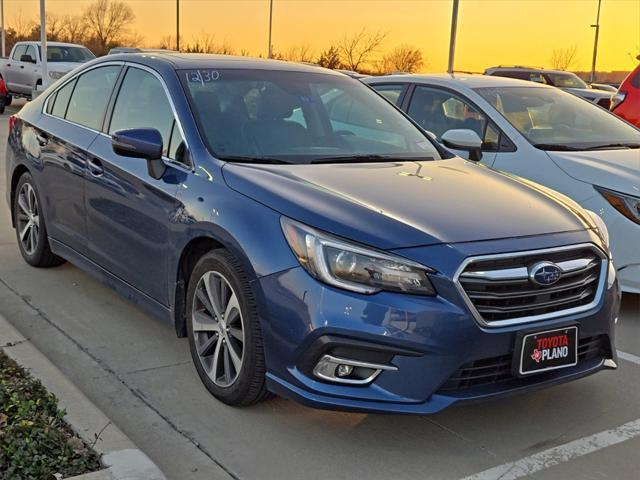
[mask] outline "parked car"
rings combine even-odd
[[[625,79],[614,96],[612,101],[611,108],[612,112],[622,118],[640,128],[640,63]]]
[[[555,88],[508,78],[457,74],[453,75],[408,75],[370,78],[363,80],[408,113],[422,128],[433,133],[438,140],[458,154],[481,161],[487,165],[528,179],[556,190],[572,198],[584,207],[601,215],[611,232],[612,251],[623,291],[640,293],[640,251],[637,247],[640,231],[640,131],[620,120],[606,111]]]
[[[593,89],[600,90],[607,92],[616,93],[618,89],[614,86],[609,84],[595,83],[589,83],[588,86]]]
[[[173,52],[173,50],[165,49],[142,48],[140,47],[114,47],[109,50],[108,54],[110,55],[126,53],[164,53]]]
[[[485,70],[485,75],[499,76],[524,80],[555,86],[594,103],[606,109],[610,108],[612,96],[612,92],[608,92],[590,88],[582,79],[572,72],[557,70],[552,70],[532,67],[512,66],[499,66],[489,68]]]
[[[605,227],[598,215],[543,187],[453,156],[369,87],[343,74],[300,64],[222,56],[172,54],[107,56],[92,62],[49,89],[11,118],[7,157],[8,199],[21,253],[28,264],[44,268],[68,260],[91,273],[143,307],[173,323],[179,336],[188,336],[195,368],[207,389],[220,400],[232,405],[248,405],[274,393],[317,407],[367,411],[418,413],[434,412],[459,401],[490,397],[556,384],[615,367],[614,329],[620,300]]]
[[[14,45],[8,58],[3,58],[0,70],[0,76],[5,82],[8,93],[6,104],[10,105],[12,97],[22,97],[30,99],[37,86],[42,84],[42,67],[40,42],[32,41],[21,41]],[[61,78],[79,65],[95,58],[94,54],[87,48],[81,45],[57,42],[47,42],[47,66],[48,78],[46,84],[51,83]]]

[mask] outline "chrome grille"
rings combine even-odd
[[[477,257],[467,260],[457,278],[457,282],[476,317],[483,325],[497,326],[537,320],[584,310],[592,307],[599,299],[606,262],[604,254],[594,246],[587,244],[556,249],[522,252],[502,255]],[[550,286],[540,286],[529,279],[529,267],[537,263],[546,261],[553,263],[562,269],[562,277],[558,282]]]

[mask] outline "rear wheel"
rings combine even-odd
[[[18,182],[13,206],[17,238],[20,251],[25,261],[34,267],[50,267],[60,265],[66,261],[52,253],[49,245],[46,228],[41,210],[39,197],[33,179],[29,173],[24,173]]]
[[[187,301],[187,325],[191,354],[197,371],[206,388],[217,398],[226,404],[240,406],[253,404],[268,396],[265,384],[265,369],[262,339],[257,310],[249,282],[239,263],[226,250],[215,250],[203,256],[197,264],[190,278]]]

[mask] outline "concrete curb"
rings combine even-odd
[[[8,322],[4,317],[0,315],[0,348],[10,357],[42,382],[49,392],[53,393],[59,400],[59,407],[67,412],[65,419],[78,435],[89,444],[101,455],[105,470],[75,477],[73,479],[94,480],[167,480],[161,470],[72,383],[41,353]]]

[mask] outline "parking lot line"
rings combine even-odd
[[[635,355],[631,354],[618,350],[617,353],[619,358],[629,362],[636,363],[634,364],[640,365],[640,357]]]
[[[640,418],[613,429],[601,432],[555,447],[537,453],[514,462],[506,463],[467,477],[461,480],[513,480],[524,477],[553,466],[563,463],[599,450],[640,436]]]

